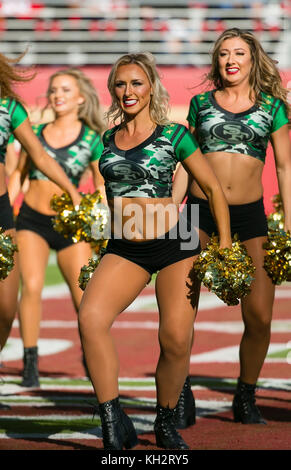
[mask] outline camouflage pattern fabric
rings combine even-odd
[[[27,113],[22,105],[18,102],[13,99],[8,98],[6,99],[0,99],[0,163],[5,163],[5,158],[8,141],[13,130],[17,128],[28,117]]]
[[[249,109],[243,112],[237,113],[233,113],[223,109],[216,101],[214,95],[215,89],[195,96],[191,100],[187,119],[190,125],[196,129],[196,135],[202,152],[205,154],[212,152],[225,152],[249,155],[254,157],[263,162],[265,161],[267,147],[271,134],[288,122],[288,118],[286,108],[282,101],[272,96],[261,93],[261,103],[253,106]]]
[[[38,137],[42,145],[45,149],[47,153],[59,163],[73,184],[78,186],[81,177],[90,162],[98,159],[100,155],[100,149],[103,149],[102,145],[101,136],[84,124],[82,126],[80,134],[73,143],[61,148],[55,149],[47,143],[42,132],[46,124],[42,124],[32,126],[35,133]],[[29,175],[29,179],[34,180],[48,180],[48,178],[31,163]]]
[[[104,133],[103,142],[104,147],[99,165],[100,171],[104,178],[107,197],[109,199],[116,197],[137,197],[160,198],[170,197],[172,192],[172,181],[173,173],[178,162],[182,161],[191,155],[198,147],[197,141],[190,133],[185,126],[174,123],[164,126],[158,125],[153,134],[141,144],[134,148],[125,151],[117,148],[114,141],[114,134],[118,130],[118,126]]]

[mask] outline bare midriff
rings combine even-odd
[[[171,197],[165,198],[153,198],[133,197],[129,198],[123,197],[118,197],[108,201],[109,208],[111,213],[111,228],[112,236],[138,242],[149,240],[162,236],[177,224],[179,212],[178,207],[173,201]]]
[[[222,187],[224,193],[227,200],[228,204],[233,205],[245,204],[259,200],[263,195],[262,174],[264,166],[263,162],[251,156],[242,154],[222,152],[213,152],[213,153],[204,154],[216,175]],[[196,182],[193,181],[190,189],[192,194],[197,197],[205,199],[205,195],[201,190]]]
[[[64,192],[64,190],[54,183],[50,181],[46,180],[30,180],[28,189],[24,197],[25,202],[33,209],[43,214],[48,215],[55,215],[55,213],[50,206],[50,202],[54,195],[61,196]]]

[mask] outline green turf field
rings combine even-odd
[[[45,286],[49,286],[63,283],[64,279],[57,265],[56,260],[55,252],[51,251],[51,252],[48,265],[46,271],[45,282]]]
[[[63,277],[57,265],[55,252],[51,250],[51,252],[48,265],[46,271],[45,282],[45,286],[48,286],[60,284],[64,282],[65,282]],[[152,277],[151,284],[153,284],[155,280],[156,276],[156,274],[155,273]]]

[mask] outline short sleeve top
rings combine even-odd
[[[100,148],[103,148],[101,137],[97,132],[91,129],[83,123],[81,129],[79,136],[69,145],[59,148],[54,148],[47,143],[44,136],[43,131],[47,124],[33,125],[32,127],[35,134],[36,134],[47,153],[58,162],[74,185],[78,186],[81,177],[85,170],[91,162],[99,158]],[[48,178],[31,162],[29,174],[29,179],[34,180],[48,180]]]
[[[202,153],[219,152],[225,152],[243,154],[256,158],[264,163],[268,144],[271,134],[286,124],[288,124],[288,117],[286,107],[282,100],[261,92],[261,103],[253,105],[250,109],[239,113],[233,113],[223,109],[216,101],[214,94],[216,90],[212,90],[195,96],[191,100],[187,119],[190,125],[196,129],[196,136]]]
[[[185,126],[176,123],[172,123],[168,125],[158,125],[152,135],[139,145],[129,150],[121,150],[116,146],[114,138],[115,133],[118,129],[118,126],[105,132],[103,139],[103,148],[100,152],[99,169],[105,181],[105,186],[107,198],[110,199],[117,197],[134,197],[163,198],[172,196],[172,183],[173,173],[178,162],[183,161],[191,155],[197,150],[198,146],[196,139],[188,130]]]
[[[0,163],[5,163],[5,158],[7,145],[10,137],[14,130],[27,119],[28,115],[25,109],[19,102],[14,99],[10,98],[0,99]]]

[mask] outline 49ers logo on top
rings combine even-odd
[[[115,162],[107,165],[104,169],[104,175],[105,179],[112,181],[127,183],[131,184],[133,183],[137,184],[139,183],[143,183],[145,179],[150,177],[149,172],[136,162],[125,160],[121,162]]]
[[[211,134],[220,139],[226,142],[231,143],[240,143],[241,141],[248,142],[253,140],[255,136],[253,130],[240,122],[232,121],[225,123],[225,122],[214,125],[211,129]]]

